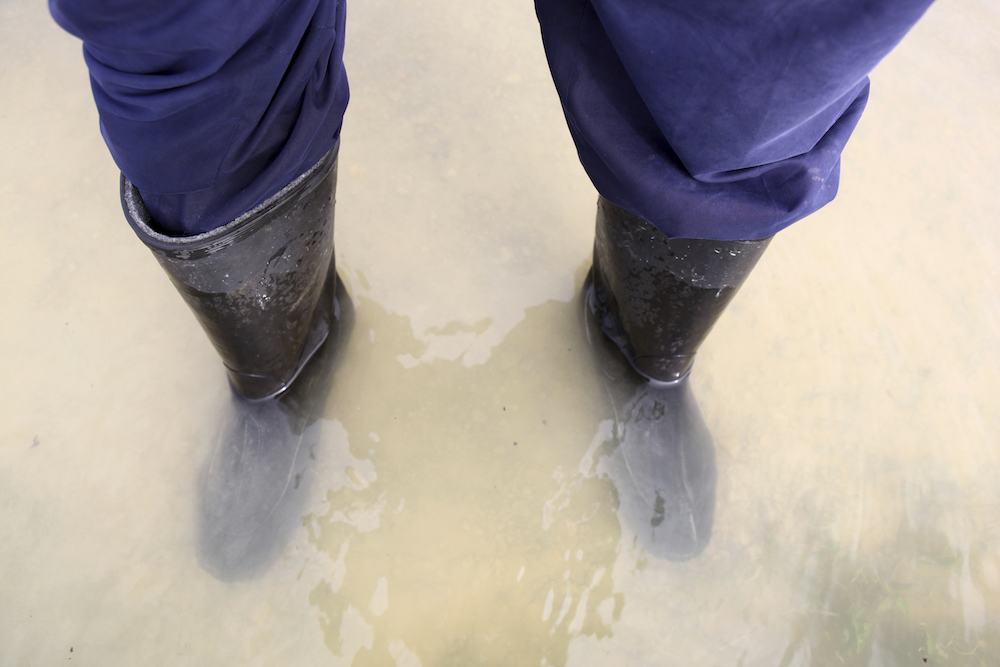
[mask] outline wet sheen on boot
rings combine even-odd
[[[670,239],[645,220],[602,198],[598,202],[593,274],[597,314],[604,333],[613,340],[636,370],[647,377],[664,382],[677,381],[689,372],[698,348],[754,267],[770,242],[770,238],[756,241],[718,241],[699,239]]]
[[[337,176],[337,147],[312,168],[262,204],[221,227],[196,236],[170,237],[158,231],[135,187],[122,175],[121,190],[123,209],[135,233],[153,253],[198,320],[224,362],[234,389],[248,399],[265,399],[285,391],[326,338],[332,316],[332,300],[321,298],[328,274],[335,271],[333,255],[334,199]]]

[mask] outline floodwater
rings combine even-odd
[[[833,205],[778,235],[700,353],[689,388],[713,441],[697,453],[715,470],[697,492],[715,503],[707,547],[687,561],[658,551],[624,501],[621,435],[627,421],[585,325],[579,293],[589,264],[596,196],[577,161],[546,67],[530,3],[352,1],[346,57],[353,93],[343,132],[337,214],[337,262],[354,310],[328,398],[294,452],[283,454],[284,480],[252,479],[249,486],[282,499],[262,527],[268,548],[245,562],[218,554],[205,539],[206,478],[222,455],[212,446],[229,398],[225,375],[203,334],[154,261],[124,222],[117,197],[117,171],[102,142],[78,43],[53,25],[40,2],[1,0],[0,10],[0,281],[3,285],[0,328],[0,666],[31,665],[492,665],[597,666],[1000,665],[1000,6],[990,0],[942,0],[876,72],[868,110],[844,156],[841,194]]]

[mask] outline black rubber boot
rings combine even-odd
[[[669,239],[648,222],[601,198],[598,203],[594,264],[584,288],[585,309],[593,346],[616,417],[616,444],[606,467],[618,494],[620,518],[634,534],[639,545],[654,556],[671,560],[687,560],[701,553],[708,544],[714,523],[716,476],[714,445],[687,382],[695,353],[762,254],[770,240],[725,242],[688,239]]]
[[[307,495],[309,471],[337,351],[350,329],[350,301],[336,276],[333,242],[337,155],[336,148],[311,169],[262,204],[217,230],[191,237],[169,237],[157,231],[135,187],[122,177],[122,201],[127,219],[141,240],[150,248],[200,322],[225,364],[234,394],[220,424],[211,453],[202,470],[199,488],[198,553],[200,565],[222,581],[245,580],[261,575],[280,554],[296,526]]]
[[[262,204],[220,228],[192,237],[171,237],[157,232],[135,187],[122,176],[122,202],[127,219],[140,239],[149,247],[199,321],[225,364],[234,390],[250,400],[269,398],[285,391],[327,337],[333,317],[334,295],[327,282],[328,275],[335,272],[333,242],[337,154],[336,148],[311,169]]]
[[[645,377],[663,382],[679,381],[689,372],[697,350],[758,261],[770,241],[714,241],[698,239],[670,239],[645,220],[613,204],[602,197],[598,203],[593,272],[594,308],[605,334],[614,341],[635,369]]]

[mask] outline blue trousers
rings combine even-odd
[[[728,240],[765,238],[823,206],[836,196],[841,153],[865,106],[869,72],[899,41],[930,5],[931,0],[534,0],[547,58],[580,159],[597,190],[610,201],[644,218],[670,237]],[[166,234],[192,235],[221,226],[266,199],[311,166],[337,143],[349,95],[343,63],[345,0],[177,0],[166,4],[133,0],[50,0],[50,11],[61,26],[82,39],[104,137],[121,171],[138,187],[154,220]]]

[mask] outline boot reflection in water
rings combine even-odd
[[[713,241],[697,239],[670,239],[643,219],[601,198],[598,207],[593,267],[584,287],[584,307],[591,339],[616,415],[616,447],[607,465],[618,494],[621,516],[635,534],[639,545],[658,558],[687,560],[703,552],[710,539],[715,509],[716,471],[713,443],[689,388],[688,377],[697,349],[755,265],[770,241]]]
[[[228,412],[223,417],[211,457],[202,470],[199,492],[199,561],[205,569],[221,580],[245,580],[261,574],[277,558],[297,523],[299,505],[307,496],[301,487],[310,449],[318,440],[319,423],[337,349],[348,334],[351,304],[335,271],[333,239],[337,149],[268,200],[222,227],[195,236],[169,236],[157,230],[136,188],[122,176],[122,201],[127,219],[141,240],[150,248],[203,327],[225,364],[233,393]]]

